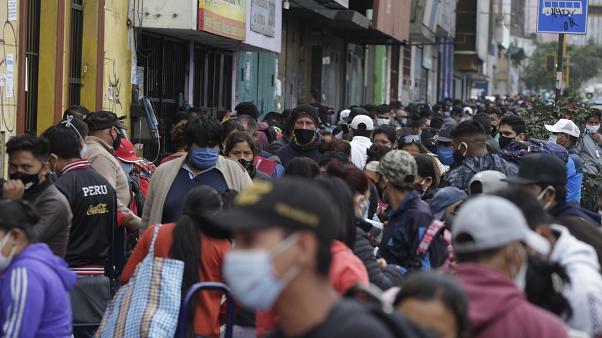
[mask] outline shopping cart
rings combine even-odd
[[[225,330],[224,337],[227,338],[232,338],[233,332],[234,308],[234,304],[230,290],[225,284],[216,282],[200,282],[191,286],[185,297],[181,307],[177,332],[176,337],[185,338],[188,319],[188,305],[193,296],[199,291],[211,290],[212,291],[221,291],[225,295],[227,304],[227,309]]]

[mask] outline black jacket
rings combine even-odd
[[[87,160],[73,161],[64,168],[63,174],[55,183],[56,187],[67,197],[73,213],[73,218],[67,252],[65,259],[71,268],[86,265],[104,265],[107,261],[113,228],[116,223],[117,208],[116,193],[107,180],[92,168]]]
[[[362,228],[356,227],[356,242],[353,250],[356,256],[358,256],[365,266],[368,273],[370,282],[383,290],[387,290],[393,287],[400,286],[403,280],[403,276],[399,266],[395,265],[389,265],[383,269],[378,266],[376,258],[374,255],[374,248],[371,244],[367,233]]]

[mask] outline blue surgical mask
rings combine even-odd
[[[216,166],[219,155],[219,148],[199,147],[193,147],[190,151],[190,160],[193,165],[197,168],[201,170],[206,170]]]
[[[442,164],[450,166],[454,164],[453,151],[451,147],[439,146],[437,150],[437,155]]]
[[[134,164],[132,163],[120,162],[120,164],[122,168],[126,175],[129,175],[132,171],[134,168]]]
[[[243,305],[251,309],[267,310],[271,308],[282,292],[286,287],[300,272],[300,268],[296,265],[290,268],[280,280],[276,275],[272,259],[287,250],[295,244],[298,238],[297,234],[293,234],[286,239],[271,250],[262,249],[254,250],[231,250],[225,255],[223,268],[224,276],[235,298]]]

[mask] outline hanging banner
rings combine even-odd
[[[276,0],[251,0],[251,24],[250,29],[255,32],[271,37],[275,36],[276,8]]]
[[[247,0],[199,0],[198,27],[198,31],[203,31],[237,40],[243,41],[245,37],[246,3]]]

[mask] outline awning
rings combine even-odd
[[[322,9],[291,7],[285,14],[297,19],[310,21],[315,26],[319,26],[325,29],[329,29],[348,42],[363,45],[400,45],[403,43],[381,31],[371,28],[371,22],[367,17],[356,11],[352,10],[344,10]]]

